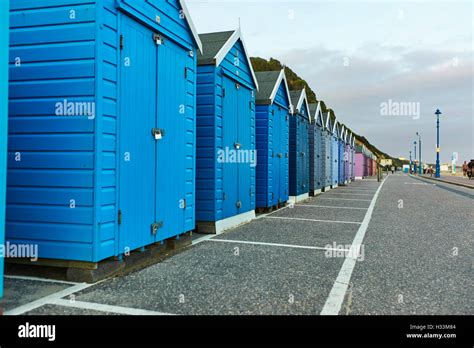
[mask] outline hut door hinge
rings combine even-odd
[[[252,101],[250,101],[249,104],[249,109],[252,110]]]
[[[227,199],[227,196],[225,192],[223,192],[223,198],[222,196],[223,200],[225,200]]]
[[[226,92],[225,88],[223,88],[222,91],[222,98],[224,98],[226,94],[225,92]]]
[[[151,233],[154,235],[156,235],[158,230],[159,229],[163,227],[163,222],[161,221],[159,222],[153,223],[151,226]]]
[[[274,192],[272,192],[271,194],[271,198],[273,201],[274,197]]]
[[[187,79],[188,75],[188,70],[186,66],[184,69],[184,78]]]
[[[165,42],[164,41],[161,35],[157,34],[158,33],[153,33],[153,40],[155,41],[156,45],[161,45]]]
[[[124,44],[124,39],[122,33],[120,36],[120,43],[119,41],[120,50],[123,50]]]
[[[120,208],[118,211],[118,223],[119,225],[122,224],[122,212]]]
[[[253,191],[251,187],[249,191],[249,196],[252,197],[253,195]]]

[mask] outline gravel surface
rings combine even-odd
[[[473,200],[462,195],[450,192],[433,185],[417,185],[421,181],[404,176],[393,176],[384,184],[364,240],[365,248],[365,261],[357,263],[352,276],[352,303],[350,307],[350,314],[474,314],[473,265],[474,236],[472,230],[474,219]],[[399,208],[401,202],[403,207]]]
[[[328,244],[345,247],[351,243],[360,225],[270,218],[263,217],[213,238],[217,240],[227,239],[232,242],[205,241],[186,249],[163,262],[126,276],[105,281],[76,294],[76,300],[176,314],[272,314],[319,314],[330,292],[344,261],[344,256],[331,254],[324,250],[298,248],[290,246],[324,247]],[[364,239],[363,260],[356,263],[348,290],[340,314],[474,314],[474,257],[474,238],[471,227],[474,223],[473,192],[469,189],[396,174],[389,177],[380,192]],[[360,180],[310,199],[306,202],[273,213],[269,217],[284,217],[362,222],[371,201],[347,200],[341,198],[371,199],[380,184],[374,180]],[[64,284],[29,282],[6,279],[6,308],[12,308],[66,288]],[[91,315],[104,313],[55,305],[46,305],[28,314],[78,314]],[[252,242],[286,244],[282,246],[247,244],[241,242]],[[354,207],[362,209],[337,209],[328,207]],[[321,205],[327,208],[308,207],[308,205]],[[368,195],[355,195],[366,191]],[[197,233],[193,238],[202,238]]]

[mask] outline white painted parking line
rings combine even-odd
[[[267,217],[265,218],[272,219],[279,219],[288,220],[305,221],[316,222],[333,223],[352,224],[361,224],[361,222],[343,221],[333,220],[329,220],[309,219],[304,218],[284,217],[275,217],[271,216],[273,217]]]
[[[354,195],[369,196],[373,196],[373,194],[363,193],[355,193],[349,192],[351,193],[335,192],[331,192],[327,194],[332,195],[338,195],[336,194],[343,195]]]
[[[428,183],[410,183],[406,182],[403,184],[408,185],[419,185],[432,186],[436,186],[436,184]]]
[[[373,194],[377,191],[373,190],[361,190],[345,189],[343,190],[336,190],[333,192],[342,193],[360,193]]]
[[[94,303],[81,301],[74,301],[62,299],[57,299],[48,304],[50,304],[73,308],[91,310],[127,315],[142,315],[147,316],[151,315],[166,316],[174,315],[174,314],[133,308],[102,304],[98,303]]]
[[[198,238],[192,241],[192,245],[196,245],[204,241],[211,239],[216,236],[218,235],[216,234],[209,234],[211,235],[206,235]]]
[[[70,295],[83,290],[99,283],[92,284],[88,284],[82,283],[57,292],[39,299],[32,302],[4,312],[5,315],[20,315],[40,307],[53,301]]]
[[[367,208],[357,207],[336,206],[329,206],[317,205],[305,204],[296,205],[299,207],[309,207],[326,208],[342,209],[346,209],[363,210],[367,210]]]
[[[259,219],[264,218],[277,212],[280,212],[285,209],[290,208],[290,207],[296,205],[293,203],[291,204],[289,204],[281,208],[276,210],[269,213],[263,214],[258,216],[256,219]]]
[[[377,191],[372,189],[358,188],[343,188],[341,187],[336,190],[337,191],[353,191],[370,192],[374,193]]]
[[[217,239],[213,239],[208,241],[216,242],[231,243],[242,244],[261,245],[266,246],[285,247],[303,249],[317,250],[334,251],[344,251],[348,252],[351,250],[346,249],[328,248],[324,247],[310,246],[305,246],[289,244],[273,243],[262,242],[248,241],[237,240]]]
[[[358,255],[354,255],[348,254],[346,257],[335,282],[320,314],[323,315],[338,315],[343,303],[347,289],[351,279],[352,273],[356,263]],[[387,178],[382,181],[373,198],[362,223],[360,226],[352,243],[351,249],[358,250],[353,248],[355,248],[362,245],[364,237],[371,219],[377,199],[383,185],[388,178]]]
[[[359,201],[365,201],[369,202],[372,200],[366,199],[351,199],[347,198],[331,197],[326,197],[322,196],[324,197],[318,197],[318,199],[322,199],[337,200],[342,200]]]
[[[37,281],[51,283],[62,284],[73,285],[82,284],[80,283],[67,281],[61,280],[50,279],[34,277],[26,276],[9,275],[5,275],[4,278],[10,279],[14,279],[32,281]]]

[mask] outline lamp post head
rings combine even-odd
[[[439,116],[440,115],[442,114],[440,110],[438,108],[435,113],[435,115]]]

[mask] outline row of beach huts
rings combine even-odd
[[[255,72],[240,30],[197,35],[184,1],[92,0],[14,0],[0,3],[0,87],[1,91],[0,110],[0,171],[1,221],[5,220],[5,237],[9,244],[37,244],[41,259],[99,262],[195,230],[206,233],[217,233],[255,218],[255,212],[275,209],[375,173],[376,157],[359,142],[349,127],[338,122],[334,112],[321,101],[309,105],[305,89],[289,91],[284,70]]]

